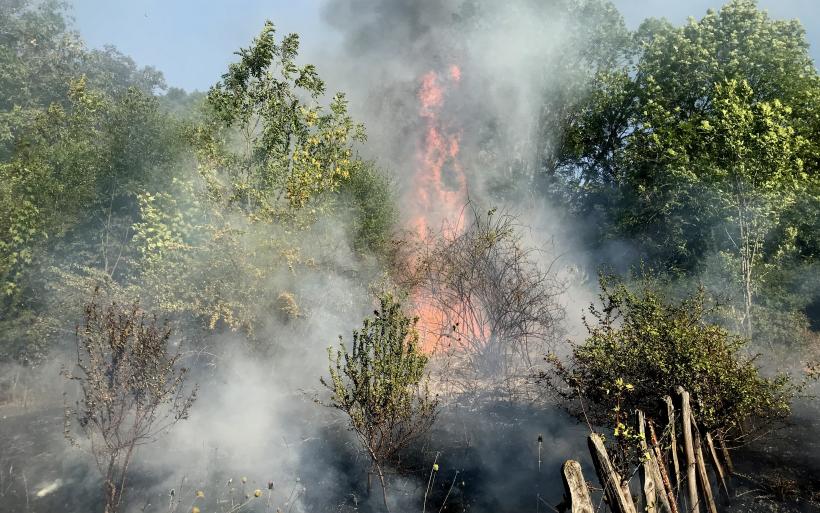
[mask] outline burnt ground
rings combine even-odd
[[[734,459],[738,476],[734,480],[736,487],[734,491],[735,499],[729,511],[820,512],[820,402],[816,399],[804,399],[795,405],[794,412],[784,427],[773,432],[771,436],[739,449]]]
[[[0,513],[67,512],[89,511],[89,507],[100,503],[102,496],[98,489],[96,469],[73,459],[70,451],[66,451],[67,442],[62,435],[63,413],[61,408],[37,409],[25,409],[15,406],[0,406]]]
[[[419,499],[424,493],[432,462],[436,457],[440,469],[431,483],[427,509],[445,512],[551,511],[562,499],[560,466],[568,457],[581,460],[588,474],[593,473],[585,447],[585,428],[555,409],[532,408],[505,402],[492,404],[461,404],[444,410],[423,450],[409,456],[403,463],[404,470],[417,477],[408,479],[392,476],[390,495],[395,511],[421,511]],[[99,473],[81,450],[69,448],[63,434],[63,413],[61,408],[40,409],[0,406],[0,513],[37,513],[102,511]],[[306,491],[300,499],[306,511],[381,511],[381,493],[375,478],[369,494],[366,485],[366,461],[358,455],[346,432],[337,425],[330,425],[323,433],[302,447],[303,460],[317,463],[299,471]],[[165,476],[141,475],[135,466],[127,499],[130,511],[168,511],[167,497],[158,497],[153,492]],[[268,511],[256,505],[246,511]],[[538,435],[542,438],[539,468]],[[224,475],[215,480],[224,483]]]
[[[394,477],[391,492],[395,512],[422,510],[417,498],[424,492],[431,462],[437,452],[440,469],[431,485],[427,508],[449,513],[458,512],[552,511],[561,501],[560,463],[569,458],[581,460],[587,480],[596,481],[585,448],[586,429],[553,408],[540,409],[507,403],[485,405],[460,405],[444,411],[426,447],[417,457],[406,462],[413,474],[422,478],[402,480]],[[80,450],[69,450],[62,434],[62,409],[0,406],[0,513],[101,512],[98,472]],[[799,404],[788,424],[769,438],[735,451],[736,476],[733,480],[732,502],[722,501],[721,510],[732,512],[820,512],[820,410],[816,401]],[[301,473],[303,481],[310,490],[336,489],[332,494],[307,492],[301,499],[308,511],[381,511],[380,493],[376,487],[368,495],[365,484],[366,467],[338,425],[305,448],[307,459],[318,463]],[[146,496],[165,476],[140,475],[135,469],[128,511],[167,511],[167,498]],[[540,433],[544,441],[539,465],[537,437]],[[247,511],[267,511],[256,507]],[[342,475],[349,481],[337,482]]]

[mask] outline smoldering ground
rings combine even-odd
[[[325,362],[300,359],[281,365],[234,351],[213,350],[209,357],[201,357],[190,378],[200,384],[200,395],[190,417],[154,443],[140,448],[132,470],[127,498],[128,511],[188,511],[194,503],[206,511],[224,511],[229,503],[241,504],[259,488],[263,497],[249,504],[249,511],[381,510],[381,500],[377,486],[367,493],[368,462],[346,429],[345,420],[315,402],[316,376],[323,374]],[[561,499],[559,465],[567,458],[583,455],[584,430],[559,412],[509,403],[445,406],[433,433],[423,447],[408,456],[405,469],[424,476],[437,456],[440,467],[430,491],[427,507],[438,509],[447,502],[444,511],[496,511],[500,508],[530,506],[541,500],[554,505]],[[0,423],[5,443],[2,456],[5,476],[1,511],[90,511],[100,507],[102,499],[98,474],[85,450],[68,446],[62,436],[63,416],[59,403],[10,412]],[[422,478],[412,479],[394,475],[389,484],[390,501],[399,511],[419,510],[426,484]],[[327,338],[300,332],[298,340],[321,353]],[[50,373],[48,391],[59,392],[62,383]],[[222,336],[211,341],[215,344],[239,344]],[[543,434],[539,469],[538,436]],[[195,497],[200,489],[205,497]]]

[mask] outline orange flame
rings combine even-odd
[[[413,179],[412,196],[409,203],[413,205],[411,227],[423,241],[430,237],[431,229],[447,224],[454,233],[460,231],[460,212],[467,200],[467,179],[459,160],[461,134],[440,118],[448,92],[458,86],[461,79],[461,69],[456,65],[451,65],[443,75],[431,70],[422,77],[418,95],[420,116],[425,126],[423,141],[418,153],[416,170]],[[418,325],[422,338],[422,349],[426,352],[434,352],[441,336],[439,332],[446,323],[445,314],[429,303],[425,303],[416,298],[419,321]]]
[[[423,144],[418,156],[418,164],[414,178],[413,197],[415,204],[415,214],[411,224],[421,238],[425,239],[432,223],[450,221],[455,221],[466,200],[467,183],[465,174],[458,160],[460,148],[460,133],[450,130],[440,118],[441,111],[444,104],[447,88],[458,85],[462,74],[458,66],[451,65],[446,76],[448,80],[443,80],[438,73],[431,71],[423,75],[418,95],[419,103],[419,114],[425,123],[425,134]]]

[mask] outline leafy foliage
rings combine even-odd
[[[242,331],[255,341],[256,331],[273,310],[280,308],[282,282],[304,269],[314,270],[323,258],[337,250],[321,232],[329,228],[315,221],[337,214],[352,212],[355,221],[348,227],[352,244],[359,252],[383,251],[393,220],[394,208],[386,180],[379,171],[354,157],[351,144],[364,138],[363,128],[350,119],[343,96],[336,95],[327,111],[317,104],[325,88],[313,65],[296,66],[298,38],[293,34],[276,43],[273,25],[268,22],[249,48],[238,51],[239,61],[231,65],[221,81],[208,92],[203,119],[193,119],[188,137],[196,152],[198,176],[177,176],[165,191],[140,193],[140,221],[133,225],[139,253],[139,279],[163,312],[197,319],[205,329]],[[307,240],[320,240],[308,255],[301,248]]]
[[[427,357],[419,351],[419,338],[415,326],[418,319],[406,316],[399,301],[389,294],[379,297],[379,309],[375,311],[372,318],[365,319],[361,329],[353,331],[352,347],[348,349],[342,342],[337,350],[329,349],[329,378],[320,381],[331,391],[330,406],[346,413],[352,429],[367,452],[382,482],[385,504],[387,505],[384,471],[385,466],[395,463],[398,455],[429,430],[436,415],[437,399],[430,396],[424,376]]]
[[[389,256],[392,232],[398,219],[398,213],[390,178],[372,163],[366,162],[341,185],[340,192],[342,204],[350,212],[352,219],[353,247],[361,252],[370,251],[377,255]]]
[[[318,105],[325,88],[313,65],[295,66],[298,39],[294,34],[277,43],[270,23],[206,97],[173,89],[161,97],[162,77],[149,68],[141,69],[111,48],[90,52],[69,28],[60,3],[20,1],[3,6],[3,20],[18,52],[0,54],[0,67],[7,66],[10,81],[40,73],[36,88],[8,85],[15,94],[5,113],[0,168],[0,281],[2,288],[2,356],[35,362],[44,356],[64,325],[77,315],[70,301],[98,287],[126,289],[154,310],[208,330],[241,330],[252,338],[283,292],[272,283],[303,268],[313,268],[346,241],[361,253],[386,253],[395,211],[387,180],[378,169],[355,158],[351,144],[364,138],[363,128],[348,117],[343,96],[337,95],[326,108]],[[315,224],[319,218],[351,213],[347,240],[322,236],[331,227]],[[320,240],[307,255],[301,246],[312,239]]]
[[[360,436],[367,450],[377,457],[378,463],[387,463],[402,449],[426,431],[435,416],[436,400],[430,397],[423,380],[427,357],[419,351],[418,336],[415,326],[417,319],[408,317],[403,313],[399,302],[388,294],[379,299],[379,309],[374,311],[373,318],[365,319],[361,329],[353,331],[353,339],[350,351],[342,344],[336,351],[329,350],[331,366],[329,379],[321,382],[331,390],[331,405],[349,415],[352,429]]]
[[[336,94],[326,110],[315,103],[326,88],[313,65],[297,66],[294,60],[298,51],[298,35],[290,34],[279,43],[275,42],[275,31],[272,22],[267,23],[250,48],[239,50],[240,60],[232,65],[219,83],[209,91],[208,102],[219,125],[213,123],[199,128],[201,169],[209,185],[211,195],[243,209],[246,213],[265,218],[281,216],[285,206],[297,209],[306,206],[324,192],[334,191],[361,165],[353,156],[349,143],[365,139],[363,127],[354,123],[347,113],[347,104],[343,94]]]
[[[62,2],[17,0],[3,3],[0,13],[4,43],[0,56],[0,79],[4,93],[0,108],[0,256],[0,326],[3,355],[34,363],[43,357],[54,338],[42,327],[70,321],[76,312],[67,312],[62,302],[53,298],[52,268],[79,268],[120,280],[129,274],[134,255],[129,245],[137,204],[137,192],[162,186],[181,150],[178,125],[161,111],[155,92],[163,86],[162,76],[150,68],[138,69],[133,62],[113,49],[87,50],[67,22]]]
[[[557,374],[551,384],[570,410],[580,417],[586,415],[591,423],[617,428],[625,414],[640,408],[649,418],[665,419],[664,395],[674,396],[677,387],[681,386],[691,393],[694,414],[700,424],[709,429],[726,431],[739,426],[749,419],[775,420],[788,416],[791,401],[798,389],[786,376],[764,378],[755,364],[755,358],[745,354],[745,339],[729,334],[724,328],[704,321],[710,312],[703,291],[672,303],[664,300],[650,281],[644,281],[638,291],[631,291],[621,282],[601,276],[600,307],[591,306],[589,310],[592,320],[584,319],[589,335],[583,343],[574,346],[568,362],[563,362],[555,356],[548,358]],[[574,406],[579,399],[584,403],[585,412]]]
[[[564,143],[555,152],[556,163],[545,170],[560,184],[557,188],[576,214],[598,226],[592,229],[599,244],[622,237],[635,242],[641,259],[683,276],[701,272],[709,255],[721,253],[734,291],[735,321],[746,335],[771,342],[772,334],[752,329],[759,292],[770,286],[765,279],[784,266],[803,274],[819,230],[794,216],[794,211],[813,212],[817,205],[817,110],[820,79],[809,55],[804,30],[797,21],[773,20],[751,0],[733,0],[717,11],[709,11],[702,19],[677,27],[660,20],[646,20],[623,47],[626,58],[599,69],[589,96],[575,107],[565,128]]]

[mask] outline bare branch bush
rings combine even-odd
[[[65,413],[66,436],[72,443],[78,444],[73,435],[78,434],[88,440],[90,451],[104,479],[105,513],[114,513],[119,510],[126,485],[128,468],[138,447],[152,442],[177,422],[186,418],[196,397],[196,388],[188,392],[185,383],[188,370],[179,366],[180,353],[169,354],[168,347],[171,331],[167,323],[161,323],[141,310],[136,302],[126,306],[115,303],[105,307],[101,306],[96,295],[85,307],[83,323],[76,328],[76,362],[73,370],[64,369],[63,373],[67,380],[77,383],[80,394],[74,408],[67,407]]]
[[[510,396],[525,394],[534,372],[534,366],[563,334],[562,322],[565,313],[558,297],[566,288],[552,268],[554,261],[545,268],[540,265],[539,251],[522,243],[521,228],[514,216],[491,210],[485,215],[473,209],[471,222],[461,231],[449,230],[432,239],[416,262],[411,286],[423,320],[422,325],[442,359],[441,374],[449,380],[448,386],[457,392],[500,391]]]

